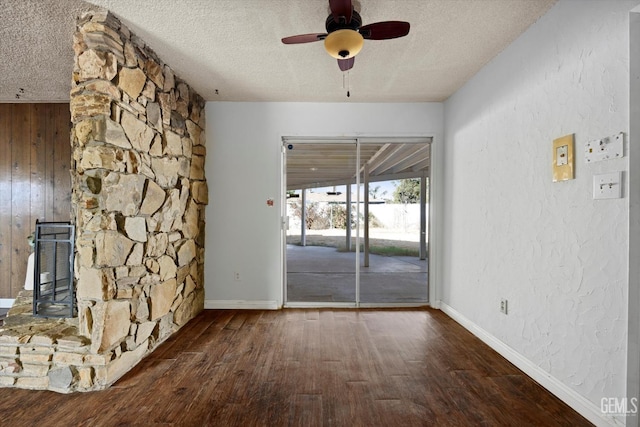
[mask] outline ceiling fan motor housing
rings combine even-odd
[[[327,33],[331,33],[337,30],[344,29],[350,29],[356,31],[362,26],[362,19],[358,12],[357,13],[354,9],[352,13],[351,21],[347,23],[344,17],[340,17],[337,23],[332,14],[330,14],[326,21],[325,26]]]

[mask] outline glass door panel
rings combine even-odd
[[[284,141],[287,202],[286,213],[288,220],[286,235],[286,302],[291,303],[356,303],[356,274],[357,266],[355,254],[349,250],[354,247],[355,236],[349,216],[354,217],[350,207],[351,185],[356,180],[357,166],[356,141],[316,142],[309,141],[297,142]]]
[[[363,202],[361,224],[363,238],[361,242],[359,288],[360,303],[375,304],[422,303],[428,301],[428,284],[426,243],[428,216],[428,169],[420,170],[420,166],[429,164],[429,144],[402,143],[372,144],[364,143],[360,145],[362,158],[371,160],[361,170],[360,180],[363,184]],[[425,193],[422,199],[421,192]]]

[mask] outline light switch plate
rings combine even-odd
[[[585,146],[585,159],[586,163],[590,163],[600,161],[618,158],[622,158],[624,154],[623,152],[624,142],[624,134],[621,132],[617,134],[600,139],[587,142]]]
[[[596,175],[593,178],[593,199],[613,199],[622,197],[622,172],[618,171],[618,172]]]

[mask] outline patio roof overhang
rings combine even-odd
[[[299,139],[285,138],[287,190],[295,190],[352,184],[356,183],[356,168],[362,181],[367,168],[369,182],[376,182],[428,176],[431,157],[431,138],[374,138],[358,139],[360,146],[360,156],[358,165],[355,139]]]

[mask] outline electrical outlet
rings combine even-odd
[[[241,276],[239,272],[234,272],[234,280],[237,281],[241,281]]]
[[[500,312],[506,315],[507,313],[508,315],[508,301],[505,299],[501,299],[500,304]]]

